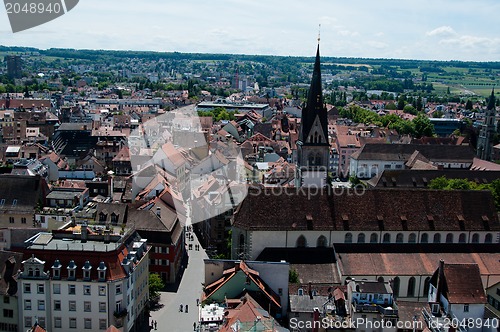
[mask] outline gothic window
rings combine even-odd
[[[408,243],[416,243],[416,234],[414,233],[410,233],[409,237],[408,238]]]
[[[459,243],[466,243],[466,235],[465,233],[461,233],[459,236]]]
[[[398,297],[399,297],[400,279],[399,277],[395,277],[393,283],[393,294],[395,298]]]
[[[427,277],[424,282],[424,296],[428,296],[429,290],[430,281],[430,277]]]
[[[327,245],[327,240],[325,236],[321,235],[322,236],[318,237],[317,243],[317,247],[326,247]]]
[[[317,165],[321,165],[322,163],[322,161],[321,154],[319,153],[316,154],[315,163]]]
[[[403,235],[402,233],[398,233],[396,236],[396,243],[403,243]]]
[[[415,285],[416,281],[414,277],[412,277],[409,279],[408,286],[407,297],[414,297],[415,289]]]
[[[441,235],[440,233],[436,233],[435,235],[434,233],[433,243],[440,243],[441,241]]]
[[[356,242],[361,243],[365,243],[365,234],[363,233],[359,233],[358,236],[358,241]]]
[[[370,236],[370,243],[378,243],[378,237],[377,233],[372,233]]]
[[[419,242],[424,243],[428,243],[428,234],[426,233],[422,233],[421,237],[421,241]]]
[[[446,243],[453,243],[453,235],[452,233],[448,233],[446,236]]]
[[[391,235],[389,233],[385,233],[383,237],[383,243],[390,243],[391,241]]]
[[[478,233],[474,233],[472,237],[472,243],[479,243],[479,235]]]
[[[492,235],[491,233],[487,233],[485,237],[485,243],[492,243]]]
[[[297,238],[296,247],[302,248],[306,247],[307,243],[306,239],[305,238],[303,235],[300,235],[298,239]]]
[[[352,243],[352,233],[346,233],[345,236],[345,243]]]

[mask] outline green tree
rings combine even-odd
[[[466,103],[465,108],[467,110],[471,110],[473,109],[473,105],[471,100],[469,98]]]
[[[421,112],[423,108],[422,99],[420,96],[417,98],[416,105],[417,112]]]
[[[417,114],[417,110],[410,104],[406,104],[408,105],[405,105],[403,109],[404,113],[406,113],[410,114],[415,115]]]
[[[434,136],[435,132],[434,125],[431,123],[429,118],[422,114],[419,114],[417,117],[412,120],[412,122],[415,128],[415,135],[417,138],[426,137],[430,137]]]
[[[406,104],[406,96],[402,94],[401,94],[398,99],[397,109],[399,110],[403,110]]]
[[[289,272],[289,283],[299,283],[299,277],[298,272],[294,269],[290,269]]]
[[[160,295],[160,293],[159,292],[163,290],[165,286],[165,285],[159,274],[155,273],[150,273],[149,278],[149,291],[150,299],[158,299]]]

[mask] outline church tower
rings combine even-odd
[[[301,126],[299,139],[297,142],[297,161],[296,186],[315,187],[323,187],[327,185],[327,178],[329,162],[329,151],[328,130],[327,111],[323,101],[320,64],[319,39],[311,84],[309,90],[306,103],[302,109]]]
[[[485,116],[485,121],[481,128],[477,144],[477,157],[484,160],[491,160],[492,156],[492,144],[496,129],[496,122],[495,124],[496,112],[495,101],[494,88],[492,91],[487,108]]]

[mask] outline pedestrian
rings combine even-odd
[[[196,305],[199,306],[199,300],[197,297],[196,301]]]
[[[181,302],[179,309],[180,312],[183,312],[183,306]]]
[[[154,329],[157,330],[157,322],[155,319],[154,324]]]
[[[185,308],[185,312],[188,313],[188,306],[186,303]]]
[[[196,322],[194,322],[193,325],[193,331],[196,331]]]

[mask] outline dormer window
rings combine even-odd
[[[98,277],[99,281],[105,281],[106,277],[106,272],[107,268],[104,262],[102,261],[101,261],[98,268],[97,269],[98,273]]]
[[[56,259],[53,266],[52,265],[53,277],[55,279],[60,279],[61,275],[60,271],[62,266],[59,260],[57,259]]]
[[[87,260],[82,268],[83,272],[83,279],[88,281],[89,279],[90,281],[90,274],[92,266],[91,266],[89,261]]]
[[[102,212],[99,214],[99,221],[101,222],[105,222],[107,217],[107,215]]]
[[[112,213],[111,216],[111,223],[116,224],[118,221],[118,215],[117,215],[114,213]]]
[[[74,261],[75,260],[71,260],[67,268],[68,270],[68,279],[71,280],[75,280],[76,278],[76,265]]]

